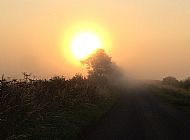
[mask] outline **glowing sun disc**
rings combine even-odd
[[[71,43],[71,47],[73,55],[78,59],[80,59],[80,60],[86,57],[97,49],[102,47],[102,43],[100,39],[95,33],[91,32],[83,32],[76,34],[73,38]]]
[[[66,62],[68,62],[77,65],[81,65],[80,60],[85,58],[87,57],[95,51],[96,49],[101,48],[105,50],[105,51],[109,53],[111,50],[111,33],[106,30],[105,26],[100,25],[95,22],[85,21],[81,21],[83,22],[78,22],[78,23],[71,26],[63,29],[64,34],[62,39],[61,40],[60,51],[63,52],[63,58],[64,62],[66,57],[67,60]]]

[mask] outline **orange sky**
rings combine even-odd
[[[15,1],[11,0],[0,0],[0,76],[4,73],[8,76],[16,76],[25,71],[33,73],[39,77],[46,77],[54,75],[62,74],[67,76],[72,75],[78,72],[84,72],[85,69],[78,66],[73,65],[65,58],[60,50],[61,44],[64,34],[68,28],[82,21],[90,21],[102,26],[110,34],[112,45],[112,49],[110,53],[114,61],[130,74],[138,78],[155,79],[159,79],[168,75],[172,75],[178,78],[182,78],[190,76],[190,17],[190,0],[184,0],[111,0],[53,0],[19,0]]]

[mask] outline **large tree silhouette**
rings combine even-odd
[[[81,59],[81,64],[87,67],[88,73],[88,77],[91,78],[96,79],[100,79],[107,78],[112,71],[112,64],[113,64],[111,60],[111,57],[105,53],[106,52],[102,49],[97,49],[99,50],[96,50],[93,54],[86,58],[82,60]]]
[[[86,58],[81,61],[81,64],[87,67],[88,75],[88,79],[93,81],[96,85],[100,85],[102,88],[102,86],[106,86],[107,84],[112,86],[116,85],[120,85],[124,83],[125,77],[125,76],[120,68],[113,62],[112,63],[112,58],[107,54],[106,53],[103,49],[97,49],[93,54]]]

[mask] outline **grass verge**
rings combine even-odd
[[[184,111],[188,113],[190,113],[190,94],[188,92],[184,92],[184,90],[179,89],[175,88],[171,88],[162,86],[151,86],[149,87],[152,93],[157,96],[161,98],[165,101],[168,102],[178,108],[183,110]]]
[[[79,104],[63,106],[59,103],[53,102],[46,107],[48,108],[42,108],[44,109],[39,111],[42,113],[33,112],[31,116],[22,121],[13,122],[14,119],[9,118],[9,123],[3,123],[3,120],[0,120],[1,130],[1,134],[7,134],[7,137],[2,139],[11,140],[37,140],[35,139],[42,140],[74,140],[83,139],[88,132],[91,127],[96,124],[96,123],[113,105],[117,99],[116,94],[112,93],[111,90],[106,90],[106,92],[100,92],[98,96],[94,102],[79,102]],[[18,117],[22,112],[15,110],[18,114],[13,116]],[[8,118],[11,117],[9,114]]]

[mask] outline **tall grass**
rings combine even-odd
[[[182,109],[187,112],[190,113],[189,108],[190,110],[190,90],[188,90],[184,88],[175,87],[170,85],[154,84],[156,83],[149,85],[149,90],[151,91],[155,94],[161,97],[172,104],[181,109]]]
[[[111,101],[111,96],[106,94],[102,94],[102,91],[106,91],[110,89],[104,86],[100,86],[94,85],[94,82],[86,78],[79,74],[70,79],[66,79],[62,76],[57,76],[47,80],[38,80],[30,79],[30,75],[24,73],[24,79],[18,80],[14,79],[12,80],[8,80],[3,77],[0,81],[0,139],[66,139],[76,139],[81,131],[80,127],[86,127],[94,118],[102,113],[102,108],[105,108]]]

